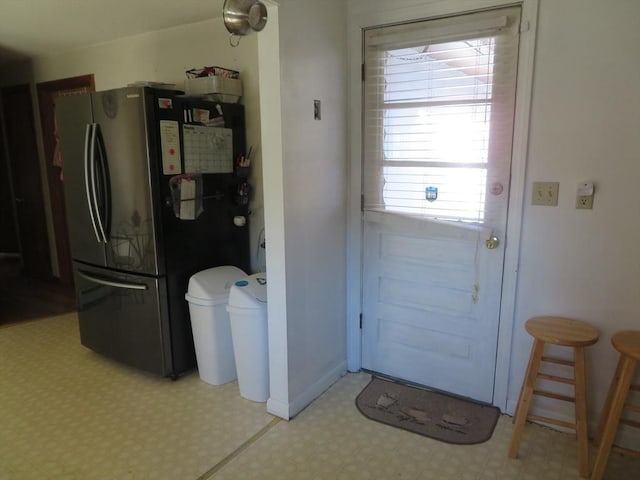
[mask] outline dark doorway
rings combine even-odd
[[[46,164],[46,175],[48,184],[51,207],[60,282],[69,285],[73,283],[70,249],[68,240],[61,163],[65,160],[59,156],[56,148],[57,144],[57,136],[55,120],[55,98],[62,95],[68,95],[96,91],[93,74],[40,83],[37,86],[38,98]]]
[[[6,146],[5,150],[10,181],[12,185],[15,217],[23,269],[24,273],[33,278],[48,279],[52,277],[51,261],[40,170],[39,158],[37,149],[31,92],[29,84],[3,88],[1,92],[3,120]]]
[[[10,256],[19,258],[20,253],[14,207],[14,199],[13,190],[8,161],[6,153],[3,131],[2,115],[0,113],[0,257]]]

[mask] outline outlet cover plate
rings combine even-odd
[[[532,205],[553,206],[557,206],[558,202],[559,182],[533,182],[532,199]]]
[[[576,200],[576,209],[582,209],[589,210],[593,209],[593,195],[577,195]]]

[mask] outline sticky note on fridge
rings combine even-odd
[[[194,220],[196,217],[196,181],[187,178],[183,178],[181,183],[180,194],[180,213],[179,218],[185,220]]]
[[[182,170],[181,165],[180,142],[179,137],[179,127],[177,121],[169,120],[160,120],[160,127],[161,147],[163,175],[171,175],[180,174]]]

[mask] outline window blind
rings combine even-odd
[[[370,29],[364,32],[364,80],[363,179],[364,209],[400,212],[424,217],[482,223],[501,212],[492,212],[490,193],[498,184],[507,188],[511,152],[518,45],[519,8],[513,7],[421,22]]]

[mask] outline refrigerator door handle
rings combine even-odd
[[[118,288],[128,289],[133,290],[148,290],[148,286],[144,284],[128,283],[111,280],[94,276],[81,270],[77,270],[78,275],[86,280],[103,285]]]
[[[88,207],[94,232],[98,243],[101,243],[101,239],[98,230],[96,222],[94,204],[91,202],[94,197],[92,190],[94,185],[93,178],[93,153],[91,148],[95,124],[87,124],[85,132],[84,157],[84,172],[85,180],[86,198],[88,203]]]
[[[107,157],[104,141],[99,124],[96,124],[94,128],[95,130],[97,159],[96,162],[96,179],[98,189],[96,193],[97,197],[97,216],[100,229],[103,234],[104,242],[108,243],[110,236],[111,210],[111,196],[110,181]]]
[[[95,217],[94,229],[97,225],[97,231],[99,239],[99,242],[107,243],[103,222],[100,216],[100,206],[98,196],[98,177],[96,159],[96,150],[98,146],[96,143],[98,128],[98,124],[93,123],[92,126],[92,130],[89,150],[90,148],[90,173],[92,201],[93,209]]]

